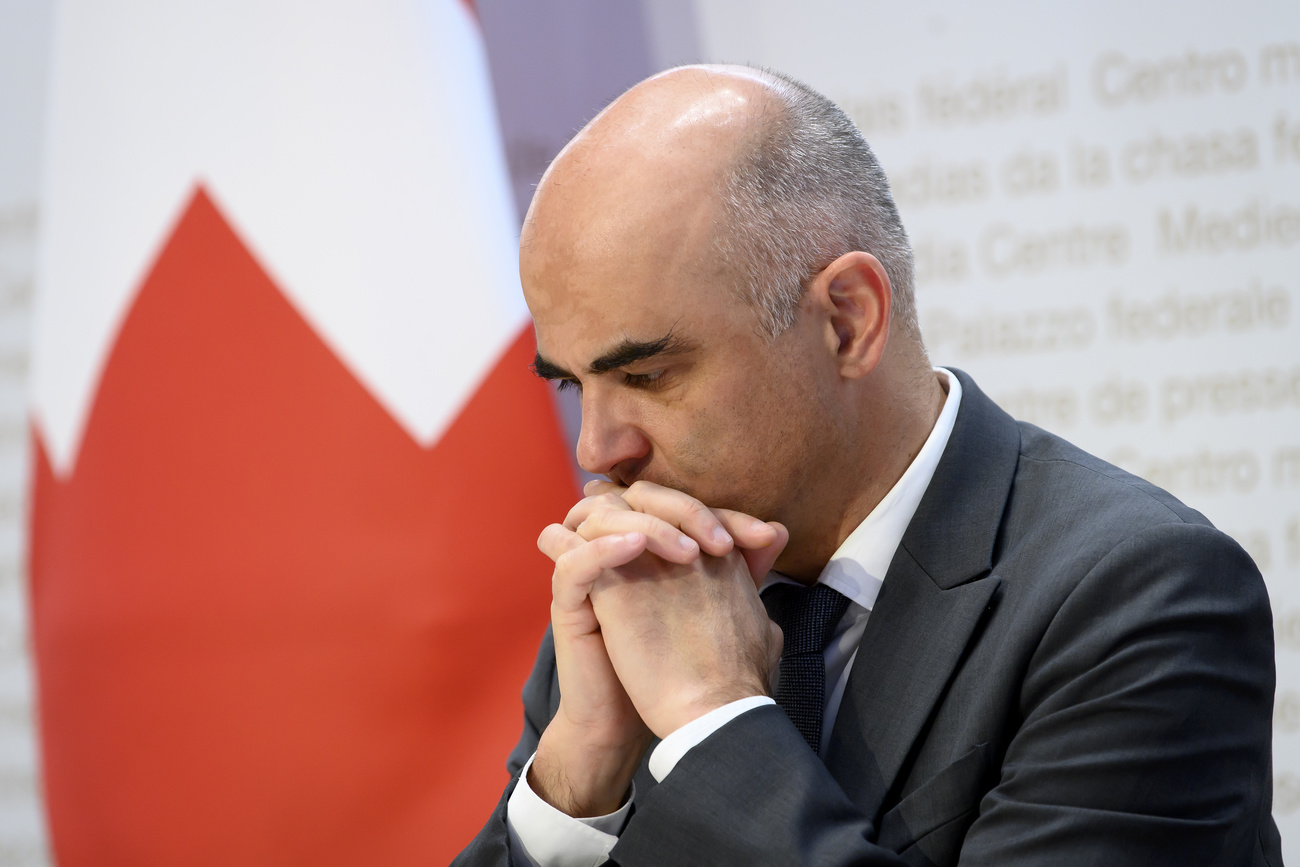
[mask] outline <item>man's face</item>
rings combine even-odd
[[[824,342],[812,317],[801,315],[795,325],[773,341],[759,333],[754,309],[739,299],[726,274],[712,265],[710,208],[684,205],[672,210],[675,225],[659,220],[655,229],[627,233],[590,223],[588,234],[529,227],[520,260],[524,289],[536,325],[539,373],[580,392],[584,420],[576,454],[583,468],[625,485],[641,479],[688,492],[710,506],[733,508],[767,520],[781,520],[803,500],[810,473],[830,436],[829,366],[821,363]]]

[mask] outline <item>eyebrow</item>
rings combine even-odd
[[[531,368],[534,374],[539,378],[547,380],[570,379],[574,378],[572,374],[566,370],[548,361],[541,356],[540,353],[536,353]]]
[[[678,354],[688,351],[692,348],[690,344],[670,332],[654,341],[634,341],[625,339],[614,347],[591,362],[588,367],[589,373],[598,374],[618,369],[637,362],[658,356]],[[538,351],[531,367],[536,376],[547,380],[576,378],[572,373],[546,359]]]

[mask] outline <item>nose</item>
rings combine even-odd
[[[650,442],[624,408],[620,407],[617,400],[597,393],[598,389],[589,389],[583,394],[581,427],[576,450],[577,463],[587,472],[599,475],[608,475],[622,463],[644,459],[650,451]]]

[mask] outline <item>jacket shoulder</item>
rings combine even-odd
[[[1077,557],[1080,567],[1099,561],[1117,547],[1163,525],[1191,525],[1210,531],[1191,533],[1206,544],[1239,547],[1227,536],[1217,531],[1203,514],[1187,505],[1172,494],[1081,449],[1058,436],[1021,421],[1021,448],[999,535],[997,561],[1028,545],[1044,545],[1068,562]]]

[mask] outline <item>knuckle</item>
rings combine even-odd
[[[637,513],[638,517],[635,519],[637,528],[649,535],[660,535],[668,529],[668,524],[656,516],[645,513]]]
[[[582,576],[591,568],[592,554],[600,550],[599,539],[590,541],[582,539],[578,539],[576,544],[569,548],[555,559],[557,577],[562,578],[567,584],[582,580]]]
[[[696,499],[688,497],[684,505],[686,513],[689,517],[698,518],[714,518],[713,511],[707,507],[700,501]]]
[[[578,526],[575,530],[582,537],[589,540],[608,533],[614,528],[618,526],[619,519],[614,511],[606,509],[596,509],[591,512]]]
[[[612,522],[617,520],[616,511],[605,507],[600,507],[592,510],[590,514],[586,516],[583,523],[591,527],[606,526]]]

